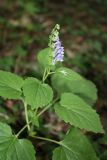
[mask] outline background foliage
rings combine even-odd
[[[99,90],[97,103],[94,106],[97,111],[100,115],[104,128],[107,132],[107,97],[106,99],[107,91],[106,87],[107,85],[107,69],[106,71],[107,63],[107,23],[106,19],[107,15],[107,0],[81,0],[81,4],[76,0],[51,1],[47,0],[29,0],[15,0],[17,1],[9,0],[1,0],[0,3],[0,68],[7,71],[11,71],[20,75],[26,78],[26,76],[35,76],[40,78],[42,71],[37,62],[37,55],[38,51],[42,48],[46,48],[48,43],[48,37],[51,30],[56,23],[59,23],[61,26],[61,38],[63,42],[63,46],[65,47],[65,66],[66,66],[75,70],[94,82]],[[4,100],[0,97],[0,121],[4,121],[9,123],[13,127],[15,132],[16,132],[22,127],[24,122],[23,117],[23,109],[22,104],[18,101]],[[37,131],[39,135],[46,136],[48,132],[51,138],[52,137],[59,139],[63,138],[64,134],[69,126],[60,121],[53,113],[51,108],[42,118],[40,122],[40,127]],[[107,154],[107,135],[103,136],[99,134],[95,135],[91,133],[88,136],[96,150],[97,154],[100,156],[101,160],[106,160]],[[48,160],[52,153],[52,149],[56,146],[39,141],[38,141],[33,143],[36,147],[38,152],[38,159],[44,159]],[[20,91],[18,91],[16,95],[20,96]],[[87,97],[92,99],[92,98],[96,99],[95,95],[94,97]],[[22,82],[21,78],[19,84],[20,86]],[[18,86],[17,87],[13,81],[17,91]],[[44,124],[44,127],[41,127],[41,124]],[[48,79],[48,80],[50,84],[50,79]],[[55,77],[53,77],[54,82]],[[81,88],[80,92],[83,90]],[[6,78],[5,81],[6,84]]]

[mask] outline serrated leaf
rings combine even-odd
[[[53,153],[53,157],[52,160],[100,160],[97,157],[95,152],[90,143],[86,137],[85,135],[84,135],[78,130],[74,128],[75,129],[70,130],[70,131],[63,141],[60,142],[61,146],[55,149]]]
[[[49,67],[54,68],[54,66],[52,64],[52,54],[50,48],[46,48],[42,50],[38,53],[38,54],[37,58],[40,64],[43,68],[45,68]]]
[[[25,139],[18,139],[13,135],[12,134],[11,128],[6,124],[0,122],[0,160],[26,160],[24,159],[29,160],[35,160],[35,152],[33,147],[30,141],[29,141]]]
[[[98,132],[102,133],[104,132],[98,115],[95,110],[90,107],[92,106],[90,106],[78,96],[71,93],[64,93],[63,95],[62,93],[60,104],[57,104],[55,107],[55,111],[58,116],[63,120],[66,122],[71,123],[69,124],[76,126],[74,127],[78,127],[82,129],[86,129],[88,131],[92,131],[96,133]]]
[[[74,71],[70,69],[64,67],[60,67],[62,68],[57,69],[55,73],[52,77],[52,84],[53,86],[59,94],[66,92],[71,92],[76,94],[83,98],[88,104],[92,105],[96,101],[97,97],[97,91],[96,87],[91,81],[87,80],[80,75]]]
[[[0,96],[5,97],[3,98],[14,99],[20,99],[22,93],[21,88],[23,84],[23,79],[20,77],[12,73],[5,71],[1,71],[0,69]]]
[[[41,82],[35,78],[30,77],[26,79],[24,84],[23,86],[23,90],[25,98],[25,100],[27,103],[27,104],[31,105],[32,109],[34,109],[40,107],[46,106],[53,98],[53,92],[51,88],[48,84],[45,84]]]

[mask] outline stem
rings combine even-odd
[[[45,79],[46,80],[50,73],[50,68],[45,68],[42,81],[44,84]]]
[[[42,140],[47,141],[60,145],[60,142],[57,141],[52,139],[42,137],[36,136],[32,136],[30,137]]]
[[[48,106],[44,108],[41,112],[37,114],[37,117],[41,116],[51,105],[50,103]]]
[[[38,112],[37,117],[41,116],[46,110],[56,102],[59,98],[57,98],[47,106],[39,113]]]
[[[29,122],[27,109],[27,104],[28,103],[24,102],[25,113],[27,126],[28,130],[29,131],[30,131],[30,127]]]
[[[41,116],[48,108],[56,102],[59,98],[57,98],[45,108],[39,113],[38,112],[37,117]],[[30,125],[31,121],[27,121],[26,119],[27,123],[16,135],[17,138],[29,125],[30,128],[29,123]],[[27,107],[26,108],[28,107],[25,105],[23,105]],[[24,104],[25,104],[25,103],[24,102]],[[54,140],[53,139],[53,141],[54,141]],[[51,142],[52,142],[52,141],[51,140]]]
[[[47,70],[45,69],[47,68],[45,68],[42,80],[44,82]]]
[[[26,124],[16,135],[17,138],[28,126],[28,124]],[[29,123],[30,125],[30,122]]]

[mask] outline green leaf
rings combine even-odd
[[[0,122],[0,137],[5,136],[3,137],[7,136],[11,136],[12,134],[12,132],[10,126],[7,125],[7,124]]]
[[[91,144],[88,139],[87,139],[85,135],[84,135],[78,130],[74,128],[75,129],[70,130],[70,131],[66,136],[64,140],[60,142],[61,146],[55,149],[53,153],[53,157],[52,160],[100,160],[97,157],[95,152],[91,145]]]
[[[54,68],[53,64],[52,66],[52,54],[50,48],[46,48],[42,50],[38,53],[38,54],[37,58],[40,64],[43,68],[49,68],[47,67]]]
[[[80,127],[78,128],[89,130],[87,131],[92,131],[96,133],[98,132],[102,133],[104,132],[102,128],[102,125],[101,125],[99,117],[95,110],[93,109],[78,96],[71,93],[64,93],[63,95],[62,93],[60,104],[55,105],[55,111],[60,118],[66,122],[69,122],[70,124],[75,126],[76,127]]]
[[[52,102],[53,96],[53,92],[51,88],[48,84],[45,84],[41,82],[35,78],[30,77],[26,79],[24,84],[23,86],[23,90],[25,98],[25,100],[30,106],[31,104],[32,109],[34,109],[40,107],[46,106],[51,100]]]
[[[62,68],[57,69],[55,73],[52,78],[52,84],[53,86],[59,94],[66,92],[70,92],[74,93],[78,95],[85,100],[88,104],[92,105],[96,101],[97,97],[97,91],[96,87],[91,81],[87,80],[81,76],[77,73],[70,69],[64,67],[60,67]]]
[[[24,159],[29,160],[35,160],[35,151],[30,141],[29,141],[25,139],[18,139],[13,135],[12,134],[11,128],[6,124],[0,122],[0,160],[26,160]]]
[[[23,79],[20,77],[12,73],[5,71],[1,71],[0,69],[0,96],[5,97],[3,98],[14,99],[20,99],[22,93],[21,88],[23,84]]]

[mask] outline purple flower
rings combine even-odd
[[[54,53],[53,60],[53,64],[55,64],[59,61],[62,62],[63,61],[64,53],[64,47],[61,46],[61,42],[60,42],[59,38],[55,41],[54,46]]]

